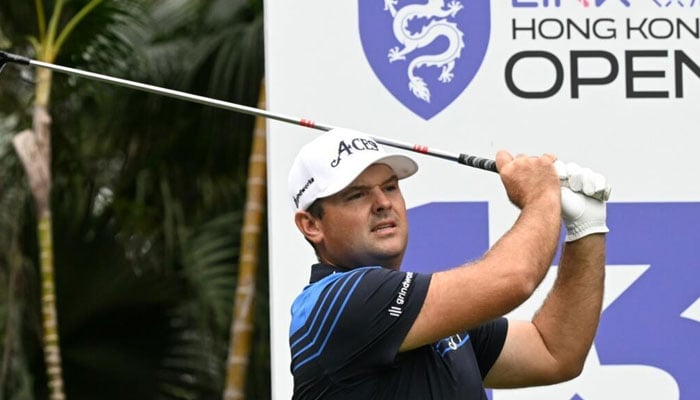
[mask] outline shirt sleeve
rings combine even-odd
[[[498,318],[477,327],[469,331],[471,341],[478,363],[482,381],[488,373],[500,354],[504,344],[508,328],[508,321],[504,318]]]
[[[431,275],[389,270],[384,268],[368,268],[360,277],[354,290],[347,297],[347,303],[342,311],[329,343],[329,355],[326,370],[362,371],[393,363],[402,342],[412,326],[422,307],[428,288]]]

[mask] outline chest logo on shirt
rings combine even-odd
[[[439,353],[441,357],[444,357],[448,352],[456,350],[463,345],[469,340],[470,336],[467,334],[457,334],[452,336],[442,339],[434,344],[435,350]]]

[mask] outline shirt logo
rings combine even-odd
[[[468,341],[470,337],[468,334],[458,334],[442,339],[434,344],[435,350],[439,353],[441,357],[444,357],[446,353],[456,350]]]
[[[407,272],[404,279],[401,284],[398,291],[397,295],[394,300],[393,305],[389,307],[388,311],[391,316],[396,317],[401,316],[402,312],[403,305],[405,304],[409,288],[410,288],[414,276],[414,272]]]
[[[388,311],[391,316],[396,317],[400,316],[402,314],[402,310],[400,307],[392,306],[391,306]]]

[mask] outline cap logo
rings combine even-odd
[[[293,200],[295,204],[295,205],[298,209],[300,198],[308,188],[314,181],[315,180],[312,176],[298,192],[294,197],[293,195]]]
[[[354,138],[348,143],[341,140],[339,143],[338,149],[337,158],[330,162],[333,168],[337,167],[340,163],[344,155],[352,155],[354,150],[361,151],[369,150],[372,151],[379,151],[378,144],[374,141],[369,139],[363,138]]]

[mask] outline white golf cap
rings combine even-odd
[[[378,163],[385,164],[392,168],[400,180],[412,175],[417,171],[418,165],[413,159],[407,156],[398,154],[388,154],[378,142],[366,134],[345,128],[335,128],[321,135],[317,138],[303,146],[295,158],[288,176],[288,189],[294,211],[305,210],[317,199],[327,197],[339,192],[349,185],[370,165]]]

